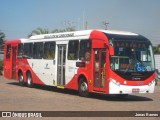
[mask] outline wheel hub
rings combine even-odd
[[[84,92],[88,90],[88,87],[86,82],[83,82],[81,85],[81,90]]]

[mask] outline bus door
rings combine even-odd
[[[10,79],[12,78],[12,71],[11,73],[12,70],[11,65],[12,67],[11,56],[11,44],[7,44],[6,46],[5,44],[5,50],[4,63],[4,76]]]
[[[61,86],[65,85],[65,72],[66,58],[66,45],[58,45],[58,61],[57,65],[58,63],[57,70],[57,85],[63,85]]]
[[[5,62],[4,63],[4,76],[10,79],[12,79],[13,77],[13,80],[16,76],[16,55],[17,47],[15,46],[11,46],[11,44],[7,44],[5,48],[5,54],[4,58]]]
[[[15,79],[16,77],[16,55],[17,47],[14,47],[13,45],[12,50],[12,78]]]
[[[94,75],[94,90],[96,91],[100,91],[105,92],[106,82],[106,49],[94,49],[94,70],[93,68],[94,72],[93,71]]]

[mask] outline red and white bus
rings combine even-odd
[[[128,94],[136,92],[139,93],[153,93],[155,85],[155,65],[153,52],[151,42],[146,38],[138,34],[133,33],[129,32],[109,30],[86,30],[82,31],[68,32],[64,33],[46,34],[32,36],[28,39],[13,40],[9,40],[5,42],[4,59],[4,76],[10,79],[14,79],[18,80],[20,85],[25,85],[26,83],[28,87],[32,87],[35,84],[54,86],[58,88],[66,88],[71,89],[78,90],[81,96],[88,96],[92,92],[107,94]]]

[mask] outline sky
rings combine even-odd
[[[103,21],[109,22],[108,29],[128,31],[140,34],[150,39],[154,46],[155,45],[160,44],[160,0],[0,0],[0,31],[5,33],[6,37],[5,39],[16,39],[25,38],[35,29],[39,27],[47,29],[51,31],[55,29],[63,29],[67,25],[71,24],[75,26],[76,30],[83,30],[85,21],[87,21],[88,25],[88,29],[104,29]]]

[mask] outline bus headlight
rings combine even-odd
[[[148,84],[150,86],[156,81],[154,80],[152,81]]]
[[[116,80],[112,78],[109,78],[110,81],[118,86],[120,86],[120,83]]]

